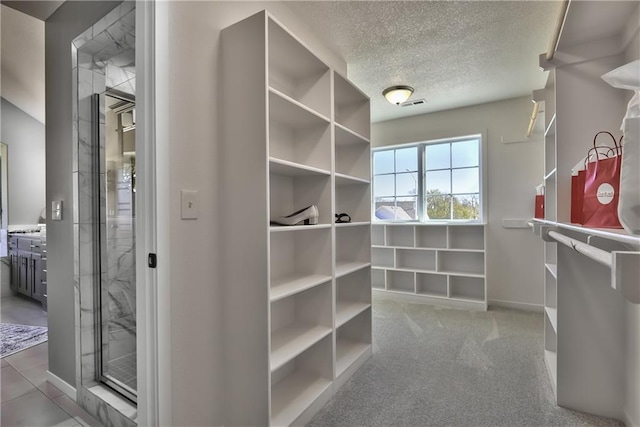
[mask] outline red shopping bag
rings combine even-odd
[[[608,133],[616,144],[611,157],[604,156],[595,149],[595,161],[587,163],[585,174],[582,225],[597,228],[622,228],[618,218],[618,206],[622,153],[615,138],[609,132],[599,132],[596,137],[602,133]]]
[[[571,223],[579,224],[583,224],[583,207],[585,184],[586,170],[580,170],[577,175],[571,175]]]
[[[536,195],[535,198],[535,205],[534,218],[540,219],[544,219],[544,195]]]

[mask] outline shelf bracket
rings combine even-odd
[[[557,243],[557,240],[548,235],[550,231],[558,231],[557,227],[545,225],[539,225],[539,229],[537,234],[541,237],[543,241],[551,243]]]
[[[627,300],[634,304],[640,304],[640,252],[616,251],[612,251],[611,286],[612,288],[620,291]]]

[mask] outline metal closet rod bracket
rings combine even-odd
[[[619,290],[628,301],[634,304],[640,304],[640,252],[632,251],[615,251],[609,252],[596,247],[590,244],[593,238],[602,239],[598,236],[588,236],[587,243],[581,241],[562,234],[558,227],[540,225],[540,236],[545,242],[560,243],[589,258],[611,269],[611,281],[610,285],[614,290]],[[561,265],[557,267],[561,270]]]

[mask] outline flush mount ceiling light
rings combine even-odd
[[[382,92],[383,96],[392,104],[399,105],[407,100],[415,90],[412,87],[404,85],[399,85],[397,86],[393,86],[386,89]]]

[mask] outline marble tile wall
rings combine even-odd
[[[73,153],[73,171],[74,283],[77,355],[76,376],[79,403],[107,426],[134,426],[136,415],[135,407],[96,381],[96,320],[95,283],[99,278],[107,292],[100,301],[111,310],[116,321],[100,325],[107,333],[114,346],[103,343],[103,351],[109,350],[118,355],[135,352],[135,254],[134,236],[131,231],[127,236],[111,235],[118,250],[101,275],[94,263],[93,252],[96,226],[105,236],[109,229],[106,219],[106,197],[94,195],[94,182],[99,181],[101,186],[106,186],[106,172],[103,161],[99,168],[92,167],[92,152],[97,149],[103,154],[105,149],[105,119],[104,102],[100,102],[98,118],[100,128],[99,141],[93,142],[91,100],[93,93],[103,93],[107,87],[117,89],[125,93],[135,94],[135,1],[126,0],[75,39],[72,45]],[[99,197],[100,212],[94,212],[94,197]],[[106,242],[102,249],[107,249]]]

